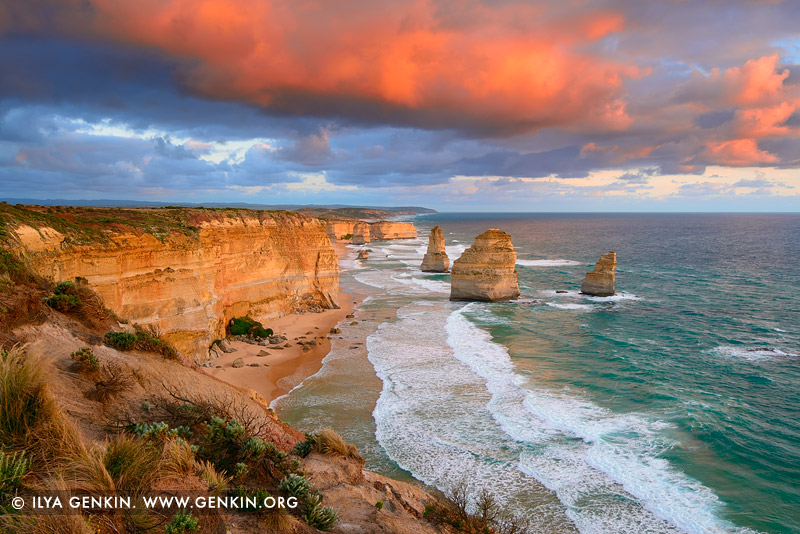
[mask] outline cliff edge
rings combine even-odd
[[[297,213],[224,209],[214,210],[176,208],[140,209],[42,208],[3,205],[0,209],[4,222],[5,238],[12,251],[25,259],[36,273],[56,281],[69,281],[82,276],[117,316],[133,323],[157,326],[181,353],[200,361],[207,357],[207,349],[213,340],[224,337],[226,325],[234,317],[248,316],[261,321],[295,312],[310,312],[337,307],[338,283],[338,259],[320,221]]]

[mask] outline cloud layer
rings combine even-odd
[[[781,196],[797,195],[800,161],[800,38],[793,21],[800,20],[800,4],[784,1],[729,0],[644,3],[631,0],[573,0],[568,2],[471,0],[305,2],[233,0],[90,0],[0,1],[0,194],[20,197],[31,185],[73,196],[122,195],[122,183],[133,197],[193,194],[197,198],[266,193],[323,202],[337,189],[348,196],[383,188],[394,199],[429,198],[433,187],[444,201],[462,195],[464,183],[518,183],[539,182],[527,195],[556,194],[582,198],[591,186],[604,195],[638,199],[700,192],[720,198],[750,193],[732,184],[753,179],[759,168],[772,186],[757,189]],[[688,187],[654,187],[655,177],[690,177]],[[722,177],[725,188],[701,187]],[[619,177],[607,184],[603,172]]]

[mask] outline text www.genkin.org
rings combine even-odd
[[[16,510],[23,510],[33,512],[95,511],[130,510],[139,508],[165,510],[184,510],[188,509],[205,510],[251,510],[282,508],[295,509],[300,505],[296,497],[273,496],[269,495],[265,497],[243,496],[179,495],[148,495],[135,497],[119,495],[65,495],[51,494],[49,495],[33,495],[12,497],[9,504]]]

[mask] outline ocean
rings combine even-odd
[[[432,214],[415,218],[419,239],[370,243],[369,261],[342,260],[341,286],[365,297],[356,314],[357,325],[344,324],[342,339],[336,338],[320,372],[274,403],[280,418],[308,432],[329,425],[358,446],[370,469],[401,479],[413,479],[443,490],[462,480],[474,491],[486,486],[508,509],[531,518],[535,531],[595,533],[800,533],[800,215],[762,214]],[[483,231],[494,226],[511,234],[517,254],[521,299],[506,303],[449,302],[449,276],[418,271],[432,226],[442,225],[451,262]],[[590,298],[578,293],[583,276],[606,251],[617,251],[617,296]]]

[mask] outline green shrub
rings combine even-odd
[[[246,335],[252,337],[266,338],[272,336],[274,332],[270,329],[264,327],[260,322],[248,317],[240,317],[236,318],[232,318],[229,324],[228,328],[230,335]]]
[[[65,313],[76,310],[81,306],[81,301],[76,295],[57,294],[45,299],[45,303],[52,308],[60,312]]]
[[[76,351],[70,354],[71,359],[75,360],[81,370],[91,371],[95,371],[99,369],[99,361],[90,347],[83,347]]]
[[[135,436],[151,442],[160,442],[170,438],[176,438],[189,439],[192,435],[191,429],[185,426],[181,426],[171,429],[167,423],[162,421],[151,423],[140,423],[128,428]]]
[[[382,509],[384,505],[383,501],[377,501],[375,505],[377,510],[381,510]]]
[[[137,341],[137,336],[134,334],[123,332],[110,331],[104,335],[104,343],[110,347],[122,351],[132,350],[135,346]]]
[[[314,444],[313,437],[297,443],[292,450],[292,454],[304,458],[308,456],[312,450]]]
[[[9,455],[0,449],[0,498],[14,493],[19,486],[23,478],[29,473],[30,463],[25,457],[25,452],[15,453]]]
[[[58,283],[54,291],[55,295],[68,295],[73,293],[75,287],[75,283],[68,281]]]
[[[187,511],[180,511],[175,514],[171,520],[166,526],[164,530],[165,534],[184,534],[188,532],[194,532],[199,530],[199,522],[197,518],[193,517],[192,513]]]
[[[349,234],[342,235],[340,238],[340,240],[347,240],[352,239],[353,235],[352,233],[347,233]]]
[[[281,481],[278,487],[279,490],[291,496],[301,500],[306,499],[311,495],[314,488],[313,484],[303,476],[295,474],[290,474]]]
[[[333,528],[338,520],[338,514],[331,506],[321,506],[322,499],[320,494],[311,494],[308,499],[301,518],[310,526],[323,531],[330,530]]]
[[[161,354],[164,358],[173,360],[178,359],[179,355],[176,349],[168,342],[162,338],[162,335],[156,326],[150,325],[145,329],[138,325],[134,325],[136,332],[136,337],[135,348],[139,350]]]

